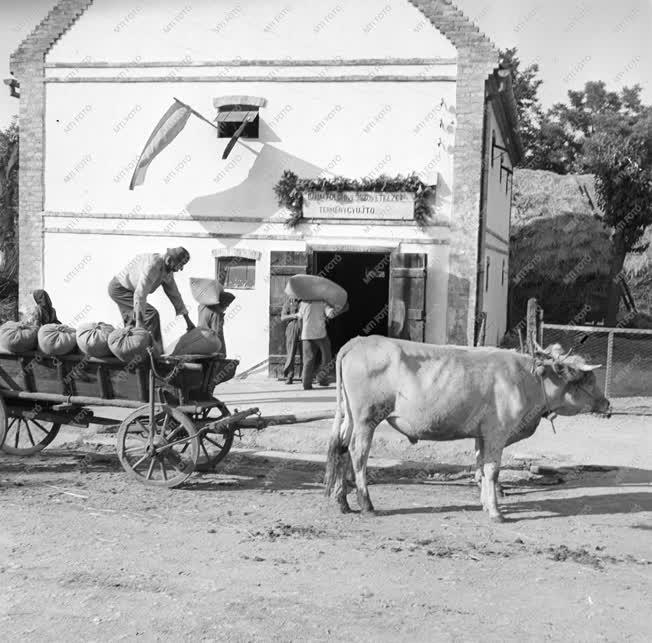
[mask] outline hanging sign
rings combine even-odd
[[[414,216],[414,194],[407,192],[362,192],[346,191],[342,192],[326,191],[305,191],[303,195],[303,218],[318,218],[380,220],[412,220]]]

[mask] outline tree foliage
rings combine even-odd
[[[606,322],[613,325],[616,321],[619,302],[619,285],[616,278],[621,274],[627,253],[644,250],[640,243],[645,231],[652,222],[652,108],[642,103],[640,86],[624,87],[618,91],[609,89],[604,81],[588,81],[581,89],[569,91],[567,103],[557,103],[544,112],[537,95],[542,83],[538,76],[539,68],[536,64],[523,67],[515,48],[501,51],[501,64],[512,71],[513,85],[520,122],[520,131],[525,150],[522,165],[531,169],[549,170],[560,174],[589,173],[594,175],[598,202],[603,215],[603,223],[610,233],[612,252],[610,271],[612,276]]]
[[[0,130],[0,320],[16,317],[16,286],[18,267],[17,229],[18,219],[18,169],[19,139],[18,124],[14,121],[4,130]]]
[[[525,166],[529,166],[532,160],[532,154],[537,147],[543,112],[538,95],[538,90],[544,82],[538,78],[539,66],[535,63],[523,68],[515,47],[499,51],[501,67],[511,70],[512,78],[512,83],[516,104],[519,123],[519,132],[525,152],[525,157],[521,163]]]

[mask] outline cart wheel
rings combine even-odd
[[[41,451],[52,442],[59,432],[61,424],[18,416],[11,417],[11,413],[7,408],[5,402],[0,399],[0,440],[1,450],[9,455],[24,456],[32,455]],[[4,444],[2,436],[4,428]]]
[[[2,397],[0,397],[0,448],[3,444],[5,439],[8,420],[7,408]]]
[[[172,488],[184,482],[192,473],[197,463],[199,452],[199,439],[193,422],[183,413],[177,409],[171,408],[164,410],[161,405],[156,405],[153,430],[153,442],[150,447],[150,406],[145,405],[128,416],[121,424],[117,434],[117,450],[119,459],[125,471],[146,485]],[[166,444],[178,442],[167,448]]]
[[[212,432],[210,431],[202,434],[200,439],[201,455],[205,457],[209,466],[214,467],[222,460],[224,459],[231,449],[234,439],[235,429],[231,428],[226,433]]]

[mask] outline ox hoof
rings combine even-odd
[[[492,522],[499,523],[504,523],[505,519],[503,515],[499,513],[497,514],[490,514],[490,518]]]

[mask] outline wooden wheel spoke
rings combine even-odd
[[[210,460],[210,456],[204,444],[203,440],[201,441],[200,442],[200,446],[206,457],[209,462]]]
[[[139,447],[134,447],[127,449],[123,450],[125,454],[135,455],[138,453],[146,453],[146,448],[143,446],[137,446]]]
[[[148,434],[148,429],[139,421],[141,420],[137,418],[135,421],[135,423],[139,426],[141,430],[144,434]]]
[[[26,426],[25,426],[29,439],[31,442],[32,446],[36,446],[36,442],[35,442],[31,432],[30,429],[29,425],[26,421]]]
[[[171,432],[167,437],[164,433],[163,436],[168,442],[174,441],[175,437],[180,431],[183,427],[179,426]]]
[[[206,435],[205,434],[204,439],[220,449],[221,449],[224,447],[224,443],[220,443],[215,441],[208,437],[208,435]]]
[[[49,435],[49,430],[45,429],[40,423],[35,420],[32,420],[32,423],[38,427],[41,431],[47,435],[48,433]]]
[[[19,418],[18,426],[16,431],[14,443],[14,448],[18,448],[19,443],[20,431],[20,427],[22,423],[22,418]]]
[[[164,480],[168,481],[167,472],[164,462],[164,459],[159,460]]]
[[[13,417],[7,428],[7,432],[11,429],[18,419],[19,418]]]
[[[132,467],[133,470],[135,471],[139,465],[145,461],[149,456],[148,452],[147,454],[146,452]]]
[[[152,458],[150,465],[147,472],[146,477],[148,480],[151,479],[151,476],[153,472],[154,467],[156,460],[155,458]]]

